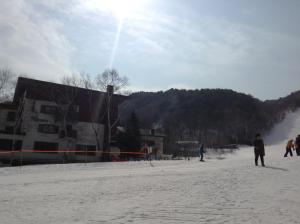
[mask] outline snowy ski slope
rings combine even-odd
[[[287,139],[295,137],[300,131],[300,111],[288,116],[283,123],[278,125],[265,140],[268,144],[266,148],[266,168],[254,166],[253,149],[246,147],[232,155],[227,155],[225,159],[210,159],[203,163],[196,160],[186,161],[154,161],[151,167],[148,162],[135,162],[84,164],[54,165],[33,166],[5,168],[0,168],[0,224],[63,223],[70,224],[76,223],[101,224],[122,223],[149,224],[166,223],[170,224],[185,223],[256,223],[285,224],[300,223],[300,157],[283,158],[284,146]]]

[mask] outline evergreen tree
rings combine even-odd
[[[121,134],[119,137],[119,144],[120,148],[125,149],[128,151],[134,152],[138,152],[141,148],[141,138],[139,121],[135,113],[136,112],[132,112],[130,117],[127,123],[126,128],[126,132]]]
[[[128,149],[132,150],[133,151],[139,151],[141,147],[141,138],[139,121],[137,117],[135,112],[132,112],[132,113],[128,122],[128,124],[126,130],[128,141]]]

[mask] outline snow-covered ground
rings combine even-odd
[[[288,116],[284,123],[279,125],[266,140],[269,144],[266,148],[266,168],[254,166],[253,149],[246,147],[231,155],[226,155],[225,159],[212,158],[203,163],[196,160],[186,161],[153,161],[154,166],[150,166],[149,162],[135,162],[84,164],[53,165],[0,168],[0,224],[17,223],[23,224],[56,223],[137,223],[147,224],[168,223],[172,224],[181,223],[258,223],[283,224],[300,223],[300,157],[283,158],[285,140],[296,136],[300,130],[300,112]]]

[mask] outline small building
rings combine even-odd
[[[152,154],[155,159],[162,159],[164,154],[164,148],[165,134],[161,133],[154,129],[140,129],[142,143],[142,147],[144,148],[146,147],[149,153],[150,152]]]
[[[175,142],[176,144],[175,150],[175,155],[172,156],[186,157],[185,158],[200,156],[199,155],[199,149],[201,145],[198,140],[180,140]]]
[[[21,160],[25,163],[48,163],[62,161],[98,161],[103,159],[103,155],[108,154],[106,150],[108,147],[108,126],[107,111],[110,111],[110,121],[115,122],[118,118],[118,105],[125,100],[125,96],[114,94],[111,86],[110,85],[107,92],[103,92],[59,84],[20,77],[16,86],[13,102],[11,103],[0,104],[0,161],[5,162],[19,161]],[[107,101],[108,94],[113,94],[111,98],[110,110],[107,110],[108,106]],[[112,135],[114,134],[114,130],[112,130]]]
[[[140,139],[141,147],[137,149],[126,149],[126,147],[122,146],[122,142],[121,144],[119,140],[119,145],[120,149],[118,159],[123,160],[131,160],[129,159],[138,160],[143,159],[147,157],[151,156],[151,159],[163,159],[164,157],[165,136],[164,134],[153,129],[139,129],[140,135]],[[121,139],[125,136],[126,130],[124,127],[119,126],[117,127],[118,135],[119,139]]]

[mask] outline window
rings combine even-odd
[[[66,126],[67,132],[71,132],[72,130],[72,125],[68,125]]]
[[[67,120],[72,122],[74,121],[78,121],[79,115],[79,106],[71,106],[68,112]]]
[[[11,121],[11,122],[15,121],[16,117],[16,113],[11,111],[7,113],[7,121]]]
[[[14,132],[14,127],[12,126],[6,126],[5,129],[5,133],[9,134],[13,134]]]
[[[72,112],[79,113],[79,105],[72,105],[70,108],[71,113]]]
[[[76,138],[77,138],[77,131],[73,129],[72,130],[72,125],[67,125],[66,130],[67,128],[67,137]]]
[[[94,145],[76,145],[76,151],[79,151],[74,154],[78,155],[84,155],[95,156],[96,154],[96,146]]]
[[[14,140],[6,139],[0,139],[0,151],[7,151],[12,149],[13,141]]]
[[[57,153],[58,149],[58,143],[48,142],[42,142],[36,141],[38,142],[34,142],[34,150],[45,151],[49,153]]]
[[[41,108],[40,112],[42,113],[49,114],[56,114],[57,112],[57,107],[55,106],[46,105],[42,105]]]
[[[59,133],[59,137],[61,138],[65,138],[66,134],[64,130],[60,130]]]
[[[58,126],[49,124],[39,124],[38,129],[39,132],[44,133],[50,134],[54,134],[58,133],[58,128],[59,130]]]
[[[65,138],[66,136],[70,138],[75,138],[76,140],[77,136],[77,131],[73,129],[72,130],[72,125],[67,125],[66,127],[66,131],[64,130],[60,130],[59,135],[60,138]]]
[[[77,139],[77,130],[72,130],[72,134],[71,134],[73,138]]]
[[[31,112],[36,112],[35,109],[36,101],[33,101],[31,110],[33,111]]]

